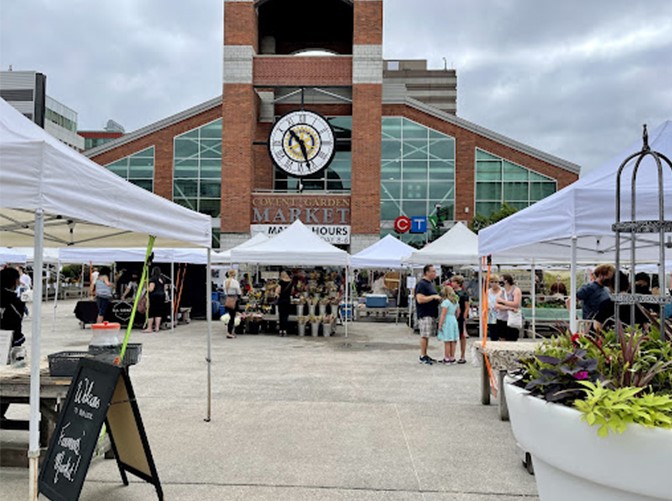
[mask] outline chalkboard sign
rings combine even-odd
[[[79,499],[85,478],[104,423],[107,423],[110,439],[124,485],[129,485],[125,472],[129,472],[155,485],[160,500],[163,496],[158,477],[128,374],[125,369],[91,359],[81,359],[53,434],[47,455],[40,472],[39,491],[53,501],[73,501]]]

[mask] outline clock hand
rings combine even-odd
[[[290,134],[299,144],[300,148],[305,160],[308,167],[310,167],[310,162],[308,161],[308,157],[307,150],[305,144],[305,142],[291,129],[289,130]]]

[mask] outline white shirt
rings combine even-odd
[[[232,296],[236,295],[241,296],[242,292],[239,283],[236,279],[232,278],[226,278],[224,285],[224,293],[228,296]]]
[[[20,283],[22,284],[29,289],[32,289],[32,281],[29,275],[25,273],[23,273],[20,277]]]

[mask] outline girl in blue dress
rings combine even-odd
[[[457,318],[460,311],[458,297],[452,287],[447,286],[442,289],[442,296],[444,299],[440,306],[440,316],[438,334],[438,339],[444,342],[444,359],[441,361],[446,364],[452,364],[456,362],[455,357],[456,344],[459,338],[459,332]]]

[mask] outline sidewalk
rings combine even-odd
[[[273,336],[241,336],[233,340],[225,339],[223,324],[214,322],[213,359],[213,420],[206,424],[206,322],[196,321],[171,331],[149,334],[134,331],[131,342],[143,342],[142,360],[130,373],[166,498],[170,500],[315,500],[506,501],[538,499],[534,479],[525,472],[517,456],[509,423],[500,422],[496,406],[482,407],[479,396],[479,371],[470,365],[452,366],[418,364],[417,336],[403,325],[376,323],[352,323],[349,338],[281,338]],[[114,461],[97,459],[92,462],[81,500],[156,500],[153,487],[131,477],[131,486],[123,487]],[[43,305],[43,355],[65,349],[86,349],[91,331],[81,330],[72,312],[75,301],[59,302],[56,326],[52,334],[52,305]],[[27,470],[2,468],[0,472],[0,500],[27,500]],[[439,342],[430,340],[430,355],[440,359]],[[27,415],[27,406],[13,407],[11,416]],[[24,331],[30,333],[30,321],[26,321]]]

